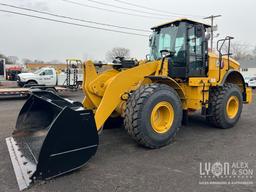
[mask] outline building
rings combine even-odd
[[[254,59],[243,59],[239,60],[240,66],[240,71],[244,77],[244,78],[249,77],[256,77],[256,58],[252,58]]]

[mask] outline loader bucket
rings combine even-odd
[[[6,138],[6,141],[18,183],[20,190],[22,190],[28,187],[37,180],[46,180],[74,170],[79,168],[87,162],[96,152],[98,144],[98,135],[92,110],[84,109],[80,103],[70,101],[62,98],[52,93],[44,91],[37,91],[32,93],[24,105],[19,114],[16,124],[16,128],[13,133],[12,137]]]

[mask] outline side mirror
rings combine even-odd
[[[162,58],[169,57],[173,57],[175,55],[176,51],[164,50],[162,50],[160,51]]]
[[[150,54],[146,54],[146,60],[149,61],[150,59],[151,54],[150,56]]]
[[[210,32],[209,34],[208,32],[205,37],[206,42],[207,41],[210,40],[211,36]]]
[[[45,72],[43,72],[39,74],[41,75],[39,76],[44,76],[45,74]]]
[[[195,36],[198,38],[202,37],[203,33],[203,29],[202,25],[195,25]]]

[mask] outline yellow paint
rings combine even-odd
[[[225,55],[222,59],[223,64],[221,65],[225,66],[221,69],[221,72],[219,76],[219,68],[221,64],[219,63],[219,59],[216,54],[212,53],[209,53],[209,57],[208,63],[209,67],[208,76],[209,80],[215,78],[216,80],[216,84],[221,84],[222,80],[229,69],[235,70],[239,72],[240,66],[240,64],[236,61],[234,59],[230,58],[230,64],[228,69],[228,59]]]
[[[90,61],[85,62],[83,90],[85,94],[85,98],[83,102],[84,107],[94,110],[95,116],[95,120],[98,131],[107,119],[109,116],[124,116],[124,111],[126,106],[126,102],[131,92],[137,89],[142,85],[153,83],[162,83],[168,85],[176,90],[181,100],[183,109],[186,110],[194,111],[202,109],[203,103],[206,108],[208,107],[207,101],[209,100],[209,90],[211,86],[217,86],[221,84],[224,77],[229,69],[239,71],[239,64],[231,58],[230,61],[230,67],[228,70],[228,61],[226,57],[223,58],[224,65],[219,77],[219,64],[218,58],[214,53],[209,53],[208,68],[209,66],[207,77],[189,77],[187,82],[177,78],[175,79],[168,77],[168,64],[167,60],[164,61],[162,70],[160,70],[162,61],[161,60],[149,62],[143,61],[139,63],[139,65],[132,68],[119,70],[111,69],[101,73],[97,73],[94,64]],[[246,102],[251,104],[252,98],[252,94],[251,89],[247,88],[246,91],[247,96]],[[155,124],[156,130],[166,126],[157,125],[157,123]],[[232,80],[242,88],[241,83],[232,78]],[[156,76],[159,78],[156,79],[148,77],[146,76]],[[157,122],[152,115],[152,121]],[[163,107],[156,107],[161,109]]]
[[[97,96],[91,92],[90,93],[90,89],[89,85],[92,81],[96,79],[98,75],[97,74],[95,67],[92,61],[88,60],[84,65],[84,74],[83,85],[83,89],[85,96],[83,103],[84,107],[91,109],[95,109],[100,103],[101,102],[101,98],[98,96]]]
[[[192,110],[200,110],[202,107],[202,102],[206,102],[208,100],[209,94],[208,92],[204,92],[204,94],[203,96],[203,83],[196,87],[194,86],[189,86],[185,83],[181,83],[180,85],[181,85],[185,93],[186,97],[186,103],[187,109]],[[204,89],[207,90],[209,89],[209,86],[205,86],[205,88]]]
[[[158,133],[163,134],[167,132],[171,129],[174,119],[174,111],[173,107],[170,103],[166,101],[162,101],[155,105],[151,113],[151,124],[154,131]]]
[[[239,110],[239,99],[235,96],[231,96],[228,100],[227,104],[226,105],[226,112],[229,118],[231,119],[235,118]]]
[[[105,72],[109,74],[107,76],[105,73],[97,74],[94,66],[91,61],[87,61],[85,67],[85,82],[82,86],[86,96],[83,103],[85,108],[96,109],[94,119],[95,117],[96,126],[98,130],[99,130],[107,119],[115,110],[119,106],[122,101],[122,94],[129,93],[132,89],[136,89],[143,81],[145,76],[153,75],[156,70],[157,66],[157,62],[151,62],[145,63],[129,69],[122,70],[118,72]],[[98,86],[102,83],[97,83],[98,80],[105,84],[100,86]],[[98,85],[95,88],[91,86]],[[105,83],[101,80],[106,80]],[[103,93],[101,90],[104,89]]]
[[[167,76],[158,76],[158,79],[150,79],[150,77],[146,78],[145,77],[145,82],[147,82],[147,84],[152,83],[156,83],[165,84],[171,87],[176,90],[180,98],[182,103],[183,109],[187,109],[187,107],[186,100],[187,102],[186,95],[184,89],[184,87],[176,81],[173,79]]]
[[[252,102],[252,88],[247,87],[246,90],[246,102],[247,104],[251,104]]]
[[[90,82],[89,87],[91,92],[98,96],[102,97],[103,96],[107,85],[108,85],[108,81],[111,81],[113,77],[119,73],[117,70],[110,70],[108,71],[107,71],[103,73],[96,78]]]

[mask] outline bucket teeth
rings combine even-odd
[[[31,177],[30,172],[31,174],[34,170],[35,172],[35,166],[30,163],[29,162],[21,153],[17,146],[17,144],[14,139],[13,137],[8,137],[7,139],[6,137],[7,148],[8,146],[9,153],[13,166],[15,174],[17,179],[18,185],[20,190],[22,190],[26,189],[30,185],[32,181],[30,178]]]

